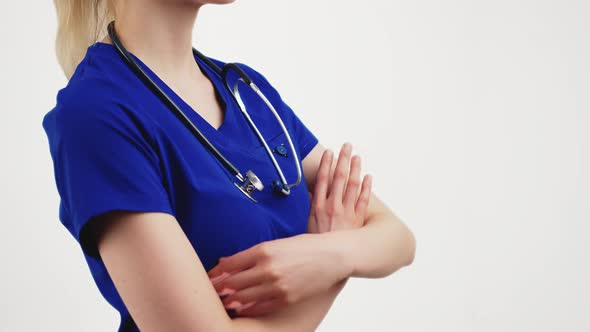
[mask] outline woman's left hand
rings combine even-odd
[[[248,316],[260,315],[274,311],[305,298],[319,291],[323,291],[340,280],[348,277],[351,272],[335,248],[328,247],[318,234],[303,233],[299,235],[260,243],[248,249],[227,257],[222,257],[219,262],[208,274],[226,309],[235,309],[239,315]]]

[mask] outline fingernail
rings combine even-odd
[[[220,274],[220,275],[210,279],[213,284],[214,285],[223,280],[227,278],[230,274],[228,272],[224,272]]]
[[[252,301],[252,302],[247,303],[237,308],[236,309],[236,310],[238,313],[243,310],[252,306],[256,303],[256,301]]]
[[[236,309],[241,306],[243,305],[238,301],[234,301],[236,300],[233,301],[224,307],[227,309]]]
[[[234,291],[236,290],[229,288],[225,288],[220,292],[218,292],[218,295],[221,296],[230,295],[236,292]]]

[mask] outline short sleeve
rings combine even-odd
[[[255,84],[262,90],[265,95],[268,93],[271,95],[266,97],[270,99],[272,103],[276,99],[279,103],[280,109],[276,110],[285,122],[290,124],[294,138],[301,154],[300,158],[303,160],[308,154],[318,143],[318,137],[306,126],[302,120],[283,99],[280,94],[263,74],[244,64],[240,63],[239,65],[247,70]],[[279,108],[276,105],[275,108]]]
[[[99,257],[94,238],[90,232],[91,227],[86,227],[94,217],[113,210],[120,210],[173,213],[169,198],[162,181],[162,177],[159,167],[159,157],[152,145],[148,127],[121,105],[109,102],[98,105],[82,105],[78,107],[58,106],[44,117],[43,126],[48,137],[57,187],[61,199],[60,206],[60,219],[80,244],[84,253],[93,257]]]

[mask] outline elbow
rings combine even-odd
[[[396,225],[393,227],[391,237],[388,242],[392,251],[391,254],[387,255],[389,258],[385,261],[384,261],[381,269],[372,276],[378,278],[387,277],[403,268],[412,264],[415,260],[416,244],[416,239],[414,234],[404,223],[397,219],[399,221],[393,224]]]
[[[406,240],[405,251],[406,253],[404,262],[404,266],[408,266],[412,264],[414,262],[416,249],[416,239],[414,233],[410,230],[406,228],[406,237],[405,235]]]
[[[415,258],[416,246],[416,239],[414,233],[405,225],[400,221],[401,228],[398,228],[394,237],[397,244],[394,249],[395,251],[392,255],[393,259],[389,267],[387,275],[391,274],[397,271],[402,268],[410,265],[414,262]]]
[[[414,234],[406,224],[398,218],[396,216],[398,227],[398,234],[400,241],[401,239],[400,245],[401,244],[398,248],[399,252],[397,253],[399,261],[398,263],[400,268],[402,267],[411,265],[414,262],[416,249],[416,238]]]

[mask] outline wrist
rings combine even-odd
[[[319,247],[328,255],[324,255],[330,264],[325,264],[325,266],[338,266],[339,269],[327,271],[329,273],[334,273],[339,281],[351,277],[354,272],[354,263],[353,256],[350,251],[350,240],[348,236],[350,230],[340,230],[336,231],[333,231],[321,233],[308,233],[319,242]]]

